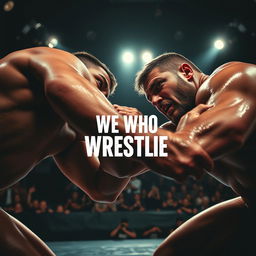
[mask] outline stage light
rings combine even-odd
[[[52,48],[56,46],[57,46],[58,42],[58,39],[54,37],[52,37],[48,39],[47,43],[50,48]]]
[[[127,64],[131,64],[134,60],[134,54],[130,51],[125,51],[122,56],[122,58],[123,62]]]
[[[12,10],[13,9],[15,4],[14,3],[13,1],[7,1],[4,5],[3,7],[4,11],[8,12]]]
[[[219,50],[223,49],[225,46],[225,42],[223,40],[219,39],[214,42],[214,47]]]
[[[153,54],[149,51],[144,51],[141,56],[142,59],[144,63],[146,63],[150,62],[153,58]]]

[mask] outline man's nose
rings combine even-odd
[[[157,106],[162,99],[163,98],[158,95],[153,95],[151,101],[152,105],[153,104],[156,108]]]

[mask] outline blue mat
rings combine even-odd
[[[109,240],[91,241],[87,241],[53,242],[47,242],[48,246],[55,252],[57,256],[151,256],[157,246],[161,243],[162,239],[136,239],[134,240]]]

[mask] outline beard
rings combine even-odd
[[[181,100],[182,104],[176,104],[174,113],[169,117],[168,118],[177,125],[178,125],[179,122],[182,116],[186,114],[188,112],[192,110],[195,106],[195,101],[196,91],[189,89],[190,87],[191,89],[191,85],[187,83],[178,76],[177,77],[177,86],[176,97]],[[175,114],[175,112],[179,112]]]
[[[170,116],[167,115],[167,118],[175,124],[175,126],[177,126],[182,116],[191,110],[191,108],[186,107],[188,106],[184,106],[186,105],[182,106],[178,105],[180,106],[175,106],[175,110],[173,114]]]

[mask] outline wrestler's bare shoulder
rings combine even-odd
[[[230,89],[235,90],[233,89],[243,92],[256,93],[256,65],[248,63],[240,62],[230,62],[225,64],[224,64],[217,68],[205,81],[201,86],[198,92],[197,97],[197,102],[203,103],[202,99],[208,99],[218,93],[222,91]]]
[[[86,72],[86,68],[80,60],[72,54],[68,52],[59,49],[44,47],[33,47],[35,48],[30,48],[17,51],[10,53],[0,60],[0,71],[6,72],[7,68],[11,68],[10,67],[18,69],[22,71],[26,71],[23,69],[29,68],[30,70],[37,69],[41,66],[41,69],[50,67],[56,65],[60,68],[65,65],[75,69],[78,72],[82,74]]]
[[[0,60],[0,63],[8,62],[9,63],[15,63],[13,62],[20,63],[18,62],[22,63],[22,61],[27,61],[31,56],[42,55],[51,55],[52,57],[56,56],[63,57],[68,57],[68,56],[72,57],[73,55],[65,51],[59,49],[46,47],[32,47],[34,48],[29,48],[16,51],[12,52],[8,54]]]

